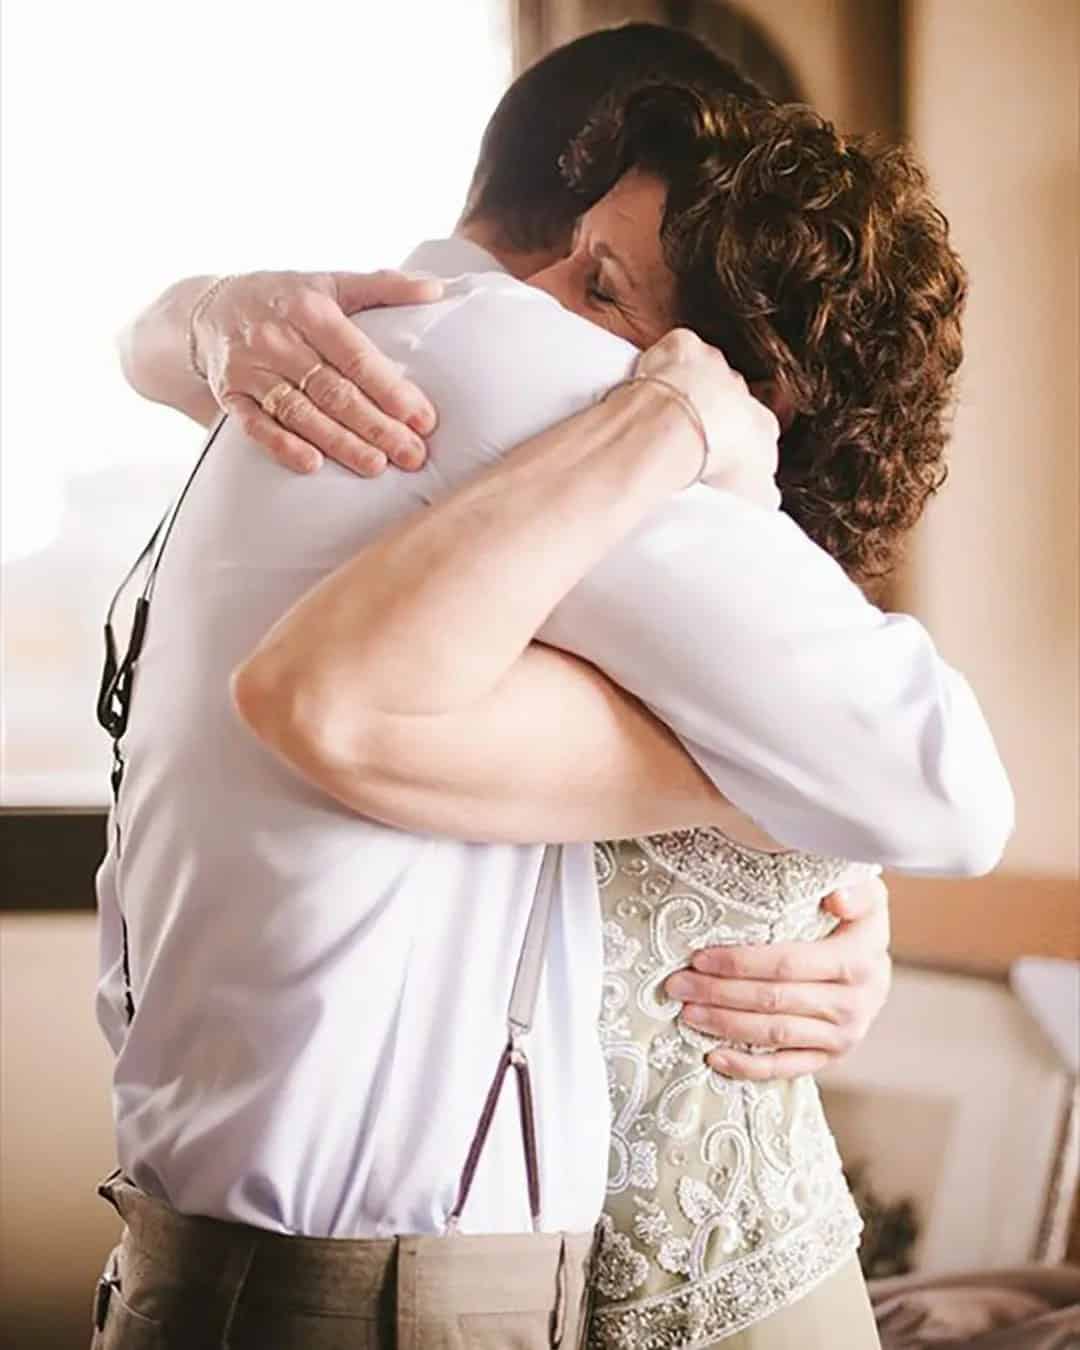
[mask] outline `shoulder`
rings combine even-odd
[[[708,540],[713,562],[712,574],[737,578],[738,588],[749,596],[760,583],[770,588],[777,572],[786,576],[792,567],[799,568],[799,577],[834,587],[839,577],[844,591],[861,596],[857,587],[845,575],[835,560],[811,540],[787,512],[766,509],[721,489],[700,482],[668,499],[639,526],[632,536],[639,551],[661,566],[668,560],[698,553],[703,539]],[[737,561],[739,570],[731,571]]]
[[[452,278],[443,299],[434,305],[398,311],[375,311],[360,317],[365,330],[377,343],[388,337],[395,359],[404,361],[411,379],[458,391],[487,416],[503,407],[511,396],[520,409],[547,413],[546,425],[578,411],[630,372],[638,354],[632,345],[560,306],[549,294],[502,273],[491,272]],[[437,389],[427,390],[434,399]]]
[[[487,462],[592,404],[598,397],[630,372],[638,354],[633,346],[567,310],[546,293],[501,273],[483,273],[451,279],[443,300],[429,306],[367,312],[357,318],[366,333],[427,393],[439,411],[439,428],[431,444],[435,457],[448,465],[462,457],[474,466]]]

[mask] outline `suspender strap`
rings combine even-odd
[[[561,846],[549,845],[545,851],[514,979],[508,1009],[508,1038],[497,1065],[461,1174],[456,1202],[447,1222],[448,1232],[457,1231],[478,1167],[508,1070],[513,1066],[515,1073],[531,1216],[534,1232],[541,1228],[539,1163],[536,1133],[534,1104],[528,1060],[521,1042],[532,1027],[546,951],[550,921],[561,857]]]
[[[508,1022],[511,1035],[516,1032],[520,1036],[527,1034],[532,1027],[546,951],[547,939],[561,858],[561,847],[550,845],[545,848],[533,902],[512,988],[508,1012]]]
[[[203,463],[227,419],[222,415],[208,434],[195,465],[172,506],[160,522],[112,598],[107,612],[105,626],[105,658],[97,705],[97,719],[117,745],[127,726],[134,672],[144,643],[153,591],[162,557],[181,507]],[[113,624],[119,600],[129,584],[145,563],[147,565],[142,590],[136,601],[131,632],[124,656],[119,659]]]
[[[226,420],[222,415],[209,432],[195,465],[170,509],[162,519],[111,600],[105,620],[105,658],[97,703],[97,720],[113,740],[113,764],[110,778],[114,804],[118,806],[125,765],[120,743],[128,724],[135,671],[145,640],[153,592],[162,557],[181,507],[198,473]],[[120,597],[145,564],[143,586],[135,602],[131,631],[123,657],[119,658],[113,623]],[[122,954],[125,1012],[129,1023],[134,1019],[135,1011],[131,974],[130,949],[126,916],[121,912]],[[116,853],[120,853],[121,841],[118,815],[114,812]]]

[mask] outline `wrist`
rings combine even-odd
[[[703,422],[688,399],[666,381],[652,377],[634,377],[612,387],[600,402],[611,411],[610,435],[615,447],[627,462],[625,467],[650,488],[674,492],[698,482],[707,462],[708,448]]]
[[[233,279],[233,274],[226,274],[209,280],[208,284],[201,290],[190,309],[187,324],[188,362],[190,370],[202,380],[207,380],[207,366],[202,354],[198,332],[198,326],[210,305],[227,283]]]

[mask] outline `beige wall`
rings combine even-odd
[[[896,53],[896,8],[894,0],[729,0],[728,7],[755,21],[798,76],[810,102],[849,131],[894,130],[898,100]],[[549,0],[543,31],[549,45],[558,45],[593,27],[628,19],[658,21],[662,16],[654,0]]]
[[[119,1227],[107,1205],[94,1194],[95,1182],[115,1165],[109,1094],[110,1057],[93,1019],[96,946],[94,917],[89,914],[4,917],[0,922],[0,1103],[0,1264],[3,1274],[0,1340],[24,1350],[60,1350],[87,1345],[92,1288]]]
[[[877,131],[887,133],[895,132],[899,99],[895,7],[891,0],[731,0],[731,7],[756,20],[799,77],[809,102],[848,133]]]
[[[996,729],[1018,796],[1018,827],[1006,861],[1007,870],[1041,875],[1076,875],[1080,850],[1078,608],[1078,272],[1078,110],[1077,55],[1080,8],[1074,0],[912,0],[908,6],[909,125],[912,138],[927,160],[972,278],[962,396],[954,437],[952,479],[921,530],[911,572],[910,606],[925,619],[950,658],[970,675]]]

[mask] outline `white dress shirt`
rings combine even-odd
[[[389,524],[435,499],[510,448],[589,403],[632,368],[634,349],[505,274],[477,247],[456,239],[422,247],[407,264],[449,276],[473,269],[432,306],[369,311],[355,320],[430,395],[441,415],[424,471],[360,481],[332,464],[308,479],[290,476],[227,422],[184,503],[161,567],[123,748],[128,765],[99,882],[102,942],[99,1019],[116,1053],[115,1096],[119,1161],[136,1182],[181,1210],[303,1235],[362,1236],[441,1232],[504,1035],[507,998],[543,850],[409,835],[354,816],[295,777],[241,727],[229,704],[229,674],[291,603]],[[659,713],[723,790],[775,837],[795,847],[918,870],[962,873],[992,865],[1011,826],[1012,797],[987,728],[967,684],[941,661],[917,622],[881,614],[790,521],[698,486],[673,498],[558,605],[541,636],[594,662]],[[567,846],[532,1040],[545,1228],[586,1230],[604,1202],[609,1110],[597,1028],[602,966],[600,920],[590,847]],[[528,1231],[529,1218],[516,1103],[505,1093],[462,1225],[465,1232]],[[122,914],[126,922],[135,1018],[125,1018]]]

